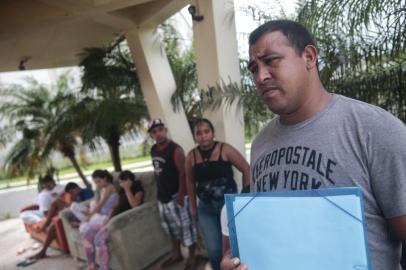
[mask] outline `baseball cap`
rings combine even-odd
[[[160,119],[152,119],[148,124],[148,132],[149,132],[154,128],[158,126],[163,126],[163,127],[165,126],[162,120]]]

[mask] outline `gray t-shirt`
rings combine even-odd
[[[320,112],[311,118],[298,124],[288,126],[281,124],[279,117],[275,117],[257,136],[252,144],[251,155],[252,190],[256,192],[271,191],[302,190],[335,187],[346,187],[357,186],[362,188],[365,201],[365,214],[368,230],[368,237],[373,270],[400,270],[401,243],[390,233],[386,219],[406,215],[406,126],[398,119],[381,108],[339,95],[333,95],[331,102]]]

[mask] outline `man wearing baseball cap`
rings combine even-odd
[[[172,255],[162,263],[161,267],[164,268],[183,260],[180,249],[180,243],[189,248],[189,256],[185,269],[192,270],[196,268],[195,250],[196,236],[196,228],[191,219],[190,206],[189,200],[186,194],[185,163],[185,155],[183,149],[177,144],[168,138],[167,129],[161,119],[154,119],[149,122],[148,128],[148,132],[155,142],[151,149],[151,154],[157,185],[159,208],[162,227],[172,239]]]

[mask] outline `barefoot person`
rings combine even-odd
[[[51,209],[52,203],[56,201],[61,198],[61,197],[64,192],[64,186],[55,183],[54,179],[49,175],[47,175],[41,178],[40,178],[39,182],[42,188],[41,192],[39,193],[37,201],[39,208],[38,210],[30,210],[22,212],[20,215],[21,218],[25,224],[35,224],[41,221],[44,217],[51,216],[51,214],[53,218],[56,206]]]
[[[91,258],[91,261],[88,261],[88,269],[94,269],[95,264],[97,261],[99,270],[109,270],[109,261],[108,232],[106,225],[111,218],[133,208],[140,206],[144,200],[144,190],[139,180],[135,180],[135,177],[133,173],[127,170],[120,173],[119,177],[120,187],[113,209],[108,217],[104,222],[103,227],[96,231],[94,231],[93,244],[92,249],[87,249],[86,251],[88,259]],[[88,246],[90,243],[90,237],[87,241]],[[91,251],[93,256],[89,256]],[[131,235],[127,236],[131,238]]]
[[[70,194],[72,199],[73,203],[79,203],[87,200],[93,197],[93,191],[88,187],[83,189],[79,187],[79,185],[73,182],[69,182],[65,187],[65,193]],[[44,226],[39,229],[40,230],[46,231],[47,235],[44,244],[42,248],[39,252],[34,255],[29,258],[31,259],[41,259],[46,257],[46,252],[48,248],[54,239],[56,239],[56,229],[54,225],[50,223],[53,220],[50,217],[48,225],[45,226],[45,221]],[[62,209],[68,206],[68,204],[62,201],[58,200],[51,204],[51,209],[48,214],[48,216],[51,216],[50,213],[53,212],[56,214],[51,217],[53,217]]]
[[[156,143],[151,147],[151,154],[157,182],[158,192],[159,209],[163,228],[172,239],[172,254],[167,260],[163,262],[162,267],[164,268],[183,260],[180,249],[180,243],[189,248],[189,257],[186,265],[186,269],[194,270],[196,267],[195,248],[196,244],[196,229],[191,219],[189,198],[186,195],[185,168],[185,156],[182,148],[177,144],[169,139],[167,135],[167,130],[163,122],[159,119],[154,119],[149,124],[149,133]]]
[[[96,205],[87,215],[87,220],[81,223],[79,229],[82,240],[84,247],[87,259],[88,270],[96,269],[95,254],[95,237],[97,234],[103,227],[111,215],[118,195],[115,188],[113,184],[113,178],[111,174],[106,170],[97,170],[93,172],[92,176],[95,182],[99,182],[101,189],[100,191],[101,195]]]

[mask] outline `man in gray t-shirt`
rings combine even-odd
[[[278,115],[256,136],[251,149],[251,190],[255,192],[305,190],[322,188],[359,186],[362,190],[365,200],[365,215],[367,223],[369,246],[373,270],[400,270],[400,256],[401,240],[406,240],[406,127],[401,121],[381,108],[339,95],[332,95],[326,91],[320,81],[317,66],[317,50],[311,37],[305,28],[299,24],[289,21],[271,21],[256,29],[250,36],[250,61],[249,65],[260,96],[271,111]],[[238,270],[247,269],[247,265],[239,263],[239,259],[225,256],[222,263],[222,270],[234,269]]]

